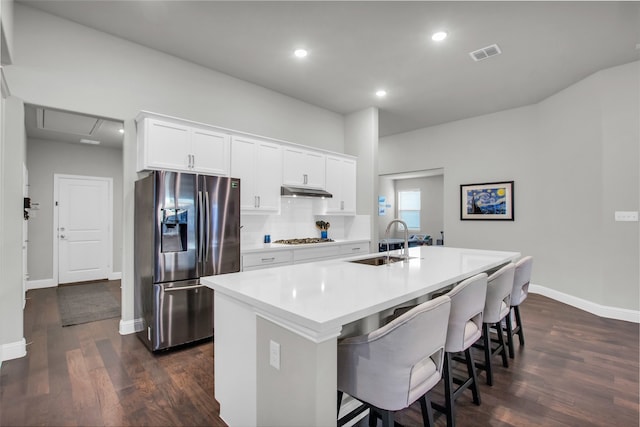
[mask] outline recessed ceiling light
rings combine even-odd
[[[82,138],[84,139],[80,139],[80,143],[90,144],[92,145],[96,145],[100,144],[100,141],[94,140],[86,139]]]
[[[303,58],[307,56],[308,55],[308,51],[304,49],[297,49],[294,51],[294,55],[299,58]]]
[[[437,32],[432,35],[432,40],[435,41],[440,41],[444,40],[447,36],[448,35],[447,33],[443,31],[438,31],[440,32]]]
[[[379,91],[375,91],[377,92],[375,93],[377,97],[385,97],[387,94],[388,93],[384,90],[377,90]]]
[[[119,131],[119,133],[124,134],[124,130],[125,129],[121,128],[117,131]]]

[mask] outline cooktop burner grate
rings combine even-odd
[[[292,239],[284,239],[275,241],[272,243],[285,244],[293,245],[302,244],[311,244],[316,243],[333,242],[333,239],[311,238],[296,238]]]

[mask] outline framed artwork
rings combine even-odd
[[[514,221],[514,181],[504,181],[498,182],[474,184],[465,184],[460,186],[460,197],[461,220],[503,220]]]

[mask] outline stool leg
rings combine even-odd
[[[513,306],[506,318],[507,335],[507,339],[509,351],[509,357],[513,359],[514,357],[515,351],[514,353],[513,326],[511,320],[511,314],[513,310]]]
[[[472,378],[472,382],[471,387],[473,397],[473,401],[476,405],[480,405],[481,401],[476,372],[475,365],[471,352],[471,346],[465,350],[465,356],[467,367],[469,377]]]
[[[501,321],[496,323],[496,328],[498,336],[499,344],[499,350],[501,354],[504,367],[508,367],[507,347],[506,346],[504,339],[504,335],[503,330],[501,325]]]
[[[434,425],[433,413],[430,400],[427,393],[420,398],[421,410],[423,418],[423,422],[424,426],[429,427],[433,427]]]
[[[387,410],[381,410],[381,415],[383,427],[394,427],[394,417],[392,412]]]
[[[342,399],[343,395],[343,392],[339,391],[337,393],[337,416],[339,415],[341,404]]]
[[[491,354],[492,352],[491,347],[490,328],[490,324],[484,322],[483,327],[483,338],[485,359],[485,363],[486,381],[489,386],[492,386],[492,377]]]
[[[519,328],[518,334],[519,338],[520,345],[524,347],[525,343],[523,331],[523,327],[520,314],[519,307],[520,306],[515,306],[514,309],[516,318],[516,322]]]
[[[445,403],[447,423],[447,427],[455,427],[455,403],[454,398],[453,379],[451,363],[451,353],[445,352],[443,373],[445,390]]]
[[[377,423],[377,418],[378,414],[374,409],[370,407],[369,410],[369,421],[368,423],[369,427],[376,427]]]

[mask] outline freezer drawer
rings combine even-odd
[[[152,351],[159,350],[211,337],[213,336],[213,291],[196,280],[153,284],[153,306],[154,310],[152,323],[147,327]]]

